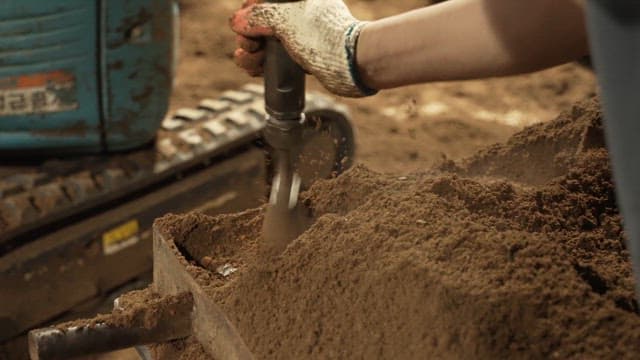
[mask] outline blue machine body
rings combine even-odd
[[[176,7],[173,0],[9,0],[0,2],[0,151],[45,153],[52,152],[79,153],[123,150],[137,147],[152,140],[167,110],[173,76],[175,39]]]

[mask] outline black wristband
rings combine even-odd
[[[345,48],[347,56],[348,68],[354,84],[364,96],[369,96],[377,94],[378,90],[368,87],[362,80],[358,68],[356,54],[357,45],[360,33],[366,23],[362,22],[355,22],[349,26],[346,32]]]

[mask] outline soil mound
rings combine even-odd
[[[501,177],[514,181],[538,185],[546,183],[557,177],[567,173],[570,167],[576,163],[577,157],[588,149],[599,148],[604,148],[604,139],[601,123],[601,109],[598,101],[594,99],[576,104],[568,111],[562,113],[553,121],[532,126],[514,135],[505,144],[497,144],[480,151],[470,158],[463,161],[459,173],[469,176],[484,176]]]
[[[211,268],[209,293],[218,301],[258,358],[593,358],[631,358],[640,352],[640,317],[634,297],[631,271],[610,175],[607,152],[603,147],[598,103],[592,101],[578,105],[551,123],[526,129],[505,144],[494,146],[459,164],[445,164],[437,169],[401,177],[377,174],[359,165],[337,179],[316,183],[304,198],[317,222],[292,243],[274,265],[276,270],[265,274],[254,265],[256,243],[260,240],[261,209],[214,219],[200,215],[168,216],[160,220],[194,261]],[[226,277],[212,270],[227,262],[240,270]]]

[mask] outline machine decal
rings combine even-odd
[[[46,113],[59,112],[73,110],[78,108],[78,102],[76,96],[76,82],[75,77],[72,73],[60,70],[51,72],[22,75],[4,78],[0,78],[0,116],[33,114],[38,113]]]
[[[102,234],[103,251],[105,255],[111,255],[135,244],[140,240],[139,232],[140,228],[138,220],[133,219]]]

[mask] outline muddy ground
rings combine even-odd
[[[452,162],[404,176],[377,173],[360,164],[335,180],[317,182],[303,197],[315,224],[289,245],[282,255],[264,264],[259,252],[263,208],[214,218],[199,214],[169,215],[156,221],[156,230],[177,242],[195,266],[188,267],[204,290],[225,312],[257,359],[310,358],[389,358],[410,359],[437,358],[634,359],[640,351],[640,313],[635,299],[631,269],[615,198],[602,127],[600,107],[596,101],[586,101],[565,111],[556,120],[525,129],[504,142],[481,151],[462,161]],[[208,359],[199,345],[188,341],[159,346],[159,352],[181,351],[183,360]],[[238,271],[224,276],[218,269],[227,264]]]
[[[575,101],[591,97],[595,92],[595,80],[591,71],[577,64],[570,64],[538,73],[510,78],[448,83],[436,83],[386,91],[375,97],[358,100],[340,100],[350,106],[353,121],[357,134],[357,161],[373,171],[400,175],[431,167],[445,159],[460,159],[472,155],[481,148],[505,140],[526,126],[551,120],[562,110],[569,108]],[[250,78],[237,69],[230,58],[234,48],[233,36],[228,29],[227,20],[233,10],[239,6],[240,0],[181,0],[181,61],[172,102],[172,109],[196,104],[204,97],[214,97],[224,91],[236,88],[248,82],[259,82],[260,79]],[[355,14],[363,19],[374,19],[427,5],[430,1],[418,0],[347,0]],[[309,79],[309,88],[315,91],[324,91],[313,79]]]

